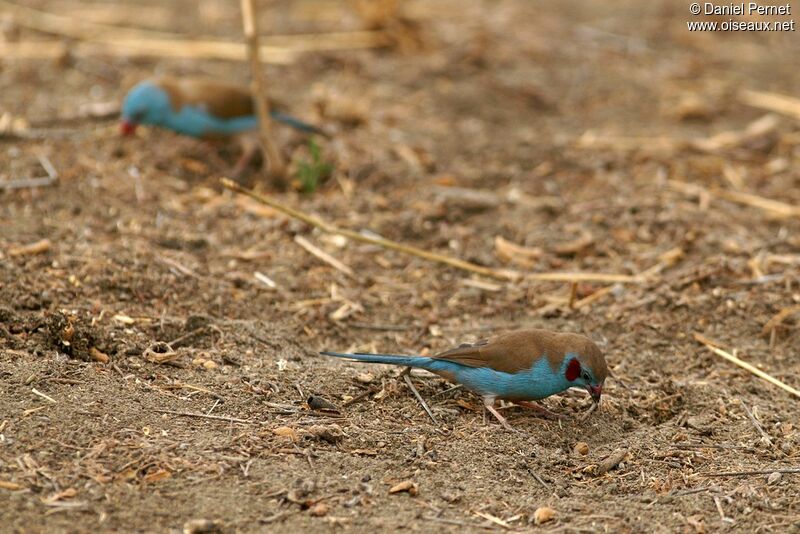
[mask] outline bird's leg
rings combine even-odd
[[[248,173],[248,169],[252,163],[256,160],[259,155],[260,145],[255,137],[248,135],[242,135],[238,137],[239,143],[242,149],[242,153],[232,171],[233,178],[241,183]]]
[[[493,405],[496,397],[491,396],[487,396],[483,397],[484,407],[502,424],[505,429],[512,431],[516,431],[499,412],[495,409]]]
[[[544,417],[550,419],[565,419],[564,416],[551,411],[544,407],[534,402],[528,401],[515,401],[514,404],[537,412]]]

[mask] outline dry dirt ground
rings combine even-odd
[[[395,45],[388,49],[307,53],[292,64],[267,67],[271,87],[296,115],[329,127],[333,138],[317,140],[334,174],[311,195],[259,185],[270,197],[346,228],[360,230],[487,266],[533,272],[582,272],[639,275],[633,283],[499,281],[368,245],[331,237],[220,187],[218,180],[235,163],[235,147],[215,147],[155,130],[122,140],[114,120],[71,120],[87,102],[117,102],[132,82],[156,72],[249,79],[245,62],[197,59],[129,59],[84,50],[55,59],[14,58],[6,47],[0,69],[0,112],[8,114],[0,147],[0,181],[46,176],[39,160],[52,163],[59,180],[51,186],[0,192],[0,522],[3,531],[155,531],[214,528],[224,531],[412,531],[705,532],[799,532],[800,474],[770,472],[800,466],[797,398],[722,359],[695,338],[698,333],[796,388],[800,386],[800,216],[800,127],[795,119],[744,103],[743,89],[800,96],[799,34],[688,33],[686,2],[451,1],[404,3],[403,18],[384,21]],[[613,373],[601,409],[583,422],[576,419],[590,404],[582,391],[554,397],[543,403],[568,419],[547,421],[515,406],[503,410],[520,433],[508,433],[481,413],[479,399],[432,376],[415,373],[411,378],[439,422],[433,425],[395,368],[352,364],[316,355],[323,349],[427,353],[517,326],[583,332],[602,345]],[[239,11],[223,0],[147,2],[149,7],[73,0],[30,0],[24,5],[99,23],[230,39],[239,38]],[[272,34],[357,30],[364,25],[350,3],[308,1],[266,3],[261,28]],[[3,38],[12,43],[62,38],[32,30],[3,3]],[[309,156],[305,138],[280,128],[280,144],[296,164]],[[300,236],[353,270],[347,275],[299,246]],[[556,511],[553,520],[536,526],[533,512],[543,506]],[[9,134],[8,118],[25,119],[30,127]],[[322,411],[307,404],[313,395],[336,406]],[[757,207],[758,197],[781,202]],[[408,491],[388,493],[405,481]]]

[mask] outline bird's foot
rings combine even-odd
[[[502,424],[505,429],[516,433],[520,432],[509,424],[505,417],[502,416],[492,405],[487,403],[485,406],[488,411]]]
[[[528,401],[515,401],[514,404],[525,408],[530,409],[536,412],[543,417],[554,420],[564,420],[567,418],[560,414],[553,412],[542,406],[534,402]]]

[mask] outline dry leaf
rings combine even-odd
[[[574,449],[575,452],[583,456],[587,455],[589,451],[589,447],[587,443],[583,442],[579,442],[575,444]]]
[[[310,515],[317,517],[322,517],[328,514],[329,508],[325,503],[319,502],[311,507],[309,510]]]
[[[164,469],[160,469],[154,472],[150,473],[144,476],[144,481],[148,483],[152,483],[167,479],[171,477],[171,472]]]
[[[495,236],[495,250],[498,258],[504,261],[511,261],[526,266],[532,266],[537,259],[542,256],[542,249],[538,247],[528,248],[513,243],[500,236]]]
[[[109,356],[98,349],[92,346],[89,350],[89,355],[92,360],[103,363],[108,363],[110,359]]]
[[[287,426],[276,427],[272,432],[276,435],[282,437],[288,437],[294,442],[299,441],[299,436],[296,431],[292,428]]]
[[[4,481],[0,480],[0,489],[4,489],[14,491],[25,489],[24,486],[8,481]]]
[[[408,492],[412,496],[416,496],[418,493],[418,485],[410,480],[406,480],[395,485],[389,489],[389,494],[394,494],[404,492]]]
[[[539,525],[551,521],[555,518],[556,514],[555,510],[547,506],[543,506],[536,509],[534,513],[534,521],[536,525]]]

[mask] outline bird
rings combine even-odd
[[[430,357],[371,353],[345,353],[324,351],[319,354],[360,362],[388,364],[425,369],[441,376],[451,382],[459,383],[481,396],[485,407],[506,429],[515,430],[494,407],[495,400],[507,400],[526,407],[544,409],[529,402],[548,397],[574,387],[585,387],[595,404],[599,404],[608,369],[603,353],[591,339],[580,334],[555,332],[541,329],[523,329],[497,335],[472,343],[465,343]]]
[[[258,123],[253,98],[246,87],[230,83],[200,78],[180,77],[158,77],[144,80],[135,85],[125,96],[121,109],[121,130],[124,135],[132,135],[140,124],[162,127],[190,137],[210,139],[232,136],[257,129]],[[271,115],[274,120],[288,125],[302,132],[326,135],[322,129],[280,111],[272,110]]]

